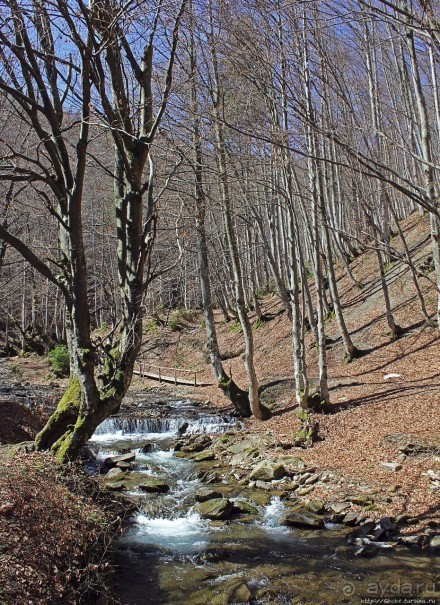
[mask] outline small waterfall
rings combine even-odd
[[[127,439],[153,435],[165,437],[173,435],[177,433],[178,429],[187,423],[186,434],[218,433],[223,432],[232,427],[238,427],[239,423],[235,418],[224,416],[206,416],[201,418],[191,419],[182,417],[172,418],[129,418],[117,417],[107,419],[100,424],[92,437],[92,441],[99,441],[111,439]]]
[[[271,498],[270,502],[267,506],[265,510],[262,524],[264,528],[269,529],[279,528],[279,524],[282,517],[286,510],[285,504],[281,501],[280,497],[276,496]]]

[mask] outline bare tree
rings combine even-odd
[[[0,89],[8,97],[18,119],[29,125],[32,137],[25,152],[9,142],[3,145],[1,180],[38,183],[41,200],[57,223],[60,256],[48,262],[6,228],[0,227],[0,237],[19,252],[34,268],[61,290],[66,306],[67,339],[71,360],[71,375],[68,388],[56,411],[36,439],[38,449],[50,449],[62,460],[74,458],[100,422],[118,409],[130,383],[134,364],[142,341],[142,302],[150,276],[144,273],[154,239],[155,214],[152,191],[152,174],[145,176],[153,144],[170,95],[179,28],[186,2],[182,0],[173,13],[172,5],[165,11],[161,4],[154,10],[111,0],[94,0],[89,6],[81,0],[70,3],[59,0],[50,2],[5,0],[2,4],[0,39],[3,45]],[[113,344],[105,347],[93,341],[91,334],[91,310],[88,292],[88,273],[83,230],[83,196],[91,128],[105,128],[111,133],[115,152],[115,165],[113,171],[117,266],[121,313]],[[165,67],[159,103],[154,104],[155,74],[154,47],[159,44],[162,54],[168,45],[168,61]],[[106,357],[102,368],[100,358]]]

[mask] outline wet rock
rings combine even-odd
[[[140,448],[140,452],[146,454],[146,453],[150,453],[155,450],[155,445],[152,443],[146,443]]]
[[[283,516],[280,521],[280,525],[284,526],[304,528],[311,529],[317,529],[323,527],[324,523],[323,519],[310,514],[303,513],[292,511]]]
[[[376,521],[368,521],[356,529],[348,535],[347,541],[349,544],[354,543],[356,539],[371,535],[374,530],[376,526]]]
[[[187,430],[189,426],[189,424],[188,422],[184,422],[177,430],[177,432],[179,435],[183,435]]]
[[[258,515],[258,509],[252,504],[245,500],[238,499],[234,499],[232,500],[234,507],[234,511],[238,512],[239,513],[243,513],[253,515]]]
[[[254,503],[258,506],[267,506],[270,502],[271,498],[271,494],[269,492],[257,490],[247,490],[239,494],[239,497],[243,499],[247,498],[251,498]]]
[[[130,452],[125,454],[114,456],[109,457],[105,459],[104,464],[104,465],[108,467],[112,467],[116,466],[119,462],[130,462],[134,461],[136,457],[134,453]]]
[[[142,480],[138,487],[142,491],[154,493],[165,493],[169,491],[170,487],[167,483],[159,479],[154,478],[146,478]]]
[[[195,497],[196,501],[199,502],[203,502],[214,499],[222,498],[222,494],[220,492],[206,488],[201,488],[196,492]]]
[[[207,546],[201,558],[203,560],[213,562],[223,561],[232,558],[247,557],[252,558],[256,557],[261,553],[261,549],[257,546],[249,544],[231,544],[227,546],[222,546],[218,544],[211,544]],[[210,525],[213,525],[217,522],[214,522]]]
[[[132,470],[133,467],[131,463],[129,462],[121,461],[116,464],[116,468],[118,468],[124,471],[128,471]]]
[[[376,556],[378,552],[378,550],[375,545],[372,542],[371,544],[367,544],[359,547],[354,550],[354,555],[355,557],[359,557],[370,558]]]
[[[280,479],[285,476],[286,472],[284,466],[278,462],[274,461],[264,460],[255,466],[250,475],[250,478],[262,481],[271,481],[276,479]]]
[[[388,533],[393,533],[396,531],[397,527],[395,522],[394,521],[391,517],[384,517],[380,519],[379,524],[380,528],[384,530]]]
[[[330,509],[337,514],[338,514],[346,510],[351,507],[351,503],[349,502],[338,502],[330,505]]]
[[[212,444],[212,440],[209,436],[205,435],[200,435],[196,437],[191,439],[188,444],[182,447],[181,451],[190,453],[194,453],[201,452],[206,449]]]
[[[105,476],[105,480],[108,481],[120,481],[124,479],[125,478],[125,474],[121,469],[115,468],[111,468]]]
[[[249,589],[246,583],[242,581],[236,581],[228,587],[225,591],[224,595],[226,598],[225,604],[230,605],[241,603],[249,603],[252,598],[252,594]]]
[[[314,514],[321,514],[325,512],[325,506],[323,501],[318,499],[308,501],[305,505],[305,509],[310,512]]]
[[[398,463],[393,463],[381,462],[380,465],[382,469],[390,472],[396,472],[402,469],[402,464]]]
[[[232,502],[225,498],[218,498],[198,503],[195,507],[195,511],[203,518],[218,520],[228,519],[231,515],[233,511],[233,506]]]
[[[425,545],[427,541],[427,537],[424,535],[413,535],[409,536],[403,536],[399,539],[399,543],[409,547],[413,546],[417,546],[420,547]]]

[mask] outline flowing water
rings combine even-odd
[[[356,559],[346,541],[347,528],[329,525],[325,529],[306,531],[282,527],[278,524],[286,507],[277,496],[257,505],[258,515],[243,517],[227,522],[203,520],[194,510],[195,492],[204,485],[198,477],[201,466],[187,459],[175,457],[171,448],[178,430],[184,422],[188,422],[187,433],[216,433],[237,427],[237,422],[232,418],[213,416],[198,416],[190,402],[173,402],[172,417],[161,419],[130,419],[116,418],[105,421],[97,430],[91,442],[101,459],[128,449],[136,453],[133,476],[138,477],[144,474],[160,477],[171,486],[166,494],[146,494],[137,490],[135,480],[129,494],[138,501],[139,511],[135,514],[120,541],[116,555],[117,571],[116,592],[123,605],[226,605],[243,599],[256,605],[263,604],[330,605],[342,603],[398,603],[440,604],[440,566],[436,558],[401,547],[380,554],[372,559]],[[238,495],[254,503],[257,495],[240,486],[220,484],[208,487],[223,489],[225,494]],[[142,454],[140,445],[150,444],[151,451]]]

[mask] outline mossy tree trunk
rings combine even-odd
[[[145,31],[144,46],[139,38],[135,49],[125,31],[126,18],[135,19],[129,7],[122,8],[110,0],[91,1],[87,8],[80,3],[84,18],[68,2],[57,2],[48,10],[44,3],[35,3],[35,13],[14,2],[7,3],[12,28],[2,31],[2,44],[9,49],[4,72],[8,78],[0,78],[0,90],[7,96],[16,115],[33,132],[26,147],[28,156],[23,156],[23,145],[13,156],[23,168],[11,172],[10,182],[36,183],[35,192],[41,191],[42,202],[57,225],[60,258],[49,264],[35,253],[24,241],[10,232],[5,224],[0,224],[0,238],[18,251],[31,266],[59,288],[63,295],[66,309],[66,333],[71,362],[71,374],[68,387],[56,410],[36,439],[37,449],[50,449],[61,461],[72,460],[103,420],[118,410],[131,381],[134,365],[141,346],[143,301],[151,275],[145,270],[155,237],[156,218],[152,192],[151,147],[165,111],[170,93],[180,25],[187,0],[181,0],[175,16],[171,19],[170,8],[159,5],[150,31]],[[88,164],[90,122],[98,123],[112,136],[115,153],[114,184],[114,202],[117,268],[121,313],[118,330],[110,335],[111,344],[107,347],[93,339],[89,295],[90,277],[87,266],[83,222],[83,193]],[[153,51],[159,23],[166,19],[171,25],[168,60],[159,101],[155,106],[153,95],[156,85]],[[74,49],[67,52],[58,34],[64,30]],[[79,110],[73,121],[71,106],[73,97]],[[145,23],[142,14],[137,27],[144,32]],[[165,48],[161,40],[161,65]],[[37,141],[36,151],[30,141]]]

